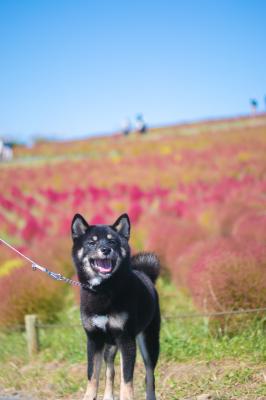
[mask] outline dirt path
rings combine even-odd
[[[35,400],[31,397],[28,397],[23,395],[17,394],[8,396],[2,395],[0,393],[0,400]]]
[[[266,400],[266,371],[265,364],[260,364],[244,361],[228,360],[212,361],[214,362],[198,361],[182,363],[161,361],[156,372],[157,392],[158,400],[261,400]],[[33,363],[18,367],[13,364],[5,368],[5,377],[0,375],[0,400],[78,400],[82,399],[86,385],[86,364],[71,364],[64,362],[43,363],[37,361]],[[141,363],[137,362],[135,378],[135,399],[144,400],[144,369]],[[119,368],[117,365],[116,387],[115,394],[119,393]],[[100,387],[100,395],[98,399],[102,399],[104,380],[102,375]]]

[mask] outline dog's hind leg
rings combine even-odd
[[[119,340],[119,348],[121,352],[121,377],[120,396],[120,400],[133,400],[133,379],[134,369],[136,357],[136,343],[135,339],[127,337],[128,338],[123,338]]]
[[[88,362],[88,382],[86,392],[83,400],[97,400],[97,393],[98,389],[100,372],[103,355],[103,343],[100,341],[91,340],[88,336],[87,342]]]
[[[160,320],[159,309],[158,311],[148,327],[141,333],[137,337],[137,341],[142,355],[146,370],[146,376],[145,380],[146,384],[146,400],[156,400],[155,389],[155,383],[154,370],[158,360],[159,354],[159,342]]]
[[[104,352],[104,358],[106,365],[106,375],[105,390],[103,400],[114,400],[113,388],[114,384],[115,371],[114,366],[114,362],[117,351],[117,346],[113,345],[106,345]]]

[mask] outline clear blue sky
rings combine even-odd
[[[262,111],[264,107],[263,100],[266,90],[266,0],[244,0],[142,1],[80,0],[0,0],[0,134],[16,134],[24,137],[37,133],[58,134],[62,137],[76,136],[98,132],[114,131],[125,116],[132,118],[138,112],[143,112],[147,122],[153,125],[211,117],[241,114],[249,112],[249,100],[252,96],[258,99]]]

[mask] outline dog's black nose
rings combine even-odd
[[[110,254],[111,250],[109,247],[101,247],[101,249],[100,249],[103,254],[106,255]]]

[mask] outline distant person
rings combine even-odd
[[[12,160],[13,156],[13,151],[11,146],[4,144],[3,140],[0,139],[0,161],[8,161]]]
[[[128,136],[131,131],[131,123],[129,119],[130,118],[125,118],[122,122],[121,126],[122,132],[125,136]]]
[[[147,126],[145,122],[142,114],[138,114],[136,117],[135,128],[136,128],[136,132],[141,133],[139,134],[143,134],[147,132]]]
[[[258,101],[255,99],[251,99],[250,102],[251,110],[251,112],[254,116],[257,112],[258,106]]]

